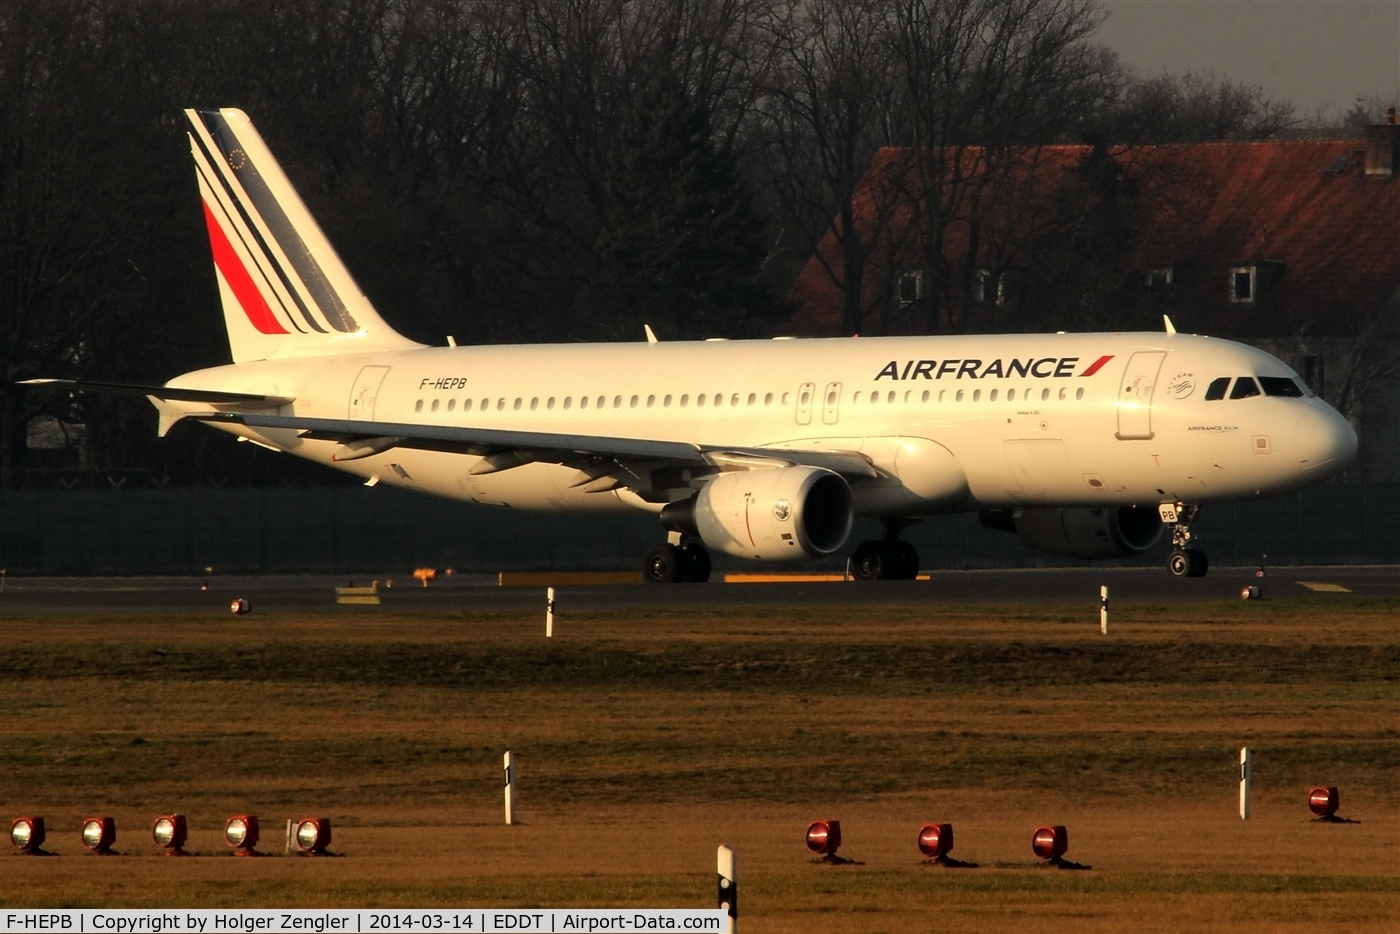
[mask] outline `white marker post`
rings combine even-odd
[[[546,613],[546,638],[552,638],[552,633],[554,620],[555,598],[554,588],[550,586],[547,590]]]
[[[1108,587],[1105,585],[1101,585],[1100,592],[1101,605],[1100,610],[1100,621],[1102,634],[1106,635],[1108,631],[1108,605],[1109,601],[1108,592]]]
[[[288,819],[285,826],[285,835],[284,854],[290,854],[292,849],[293,833],[294,820]]]
[[[736,851],[732,846],[720,845],[717,852],[718,896],[718,907],[728,912],[728,934],[737,934],[737,898]]]
[[[1241,747],[1240,755],[1239,808],[1241,820],[1249,819],[1250,803],[1250,789],[1252,766],[1252,750],[1248,747]]]
[[[504,755],[504,816],[506,826],[515,824],[514,815],[514,784],[515,774],[512,751],[506,751]]]

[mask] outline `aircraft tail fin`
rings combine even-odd
[[[278,357],[292,357],[412,348],[419,346],[393,331],[379,316],[351,276],[245,113],[228,107],[217,111],[186,110],[191,146],[233,361],[240,362]]]

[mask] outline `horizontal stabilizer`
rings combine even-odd
[[[213,405],[233,405],[262,408],[277,408],[294,402],[292,397],[178,388],[173,387],[48,378],[20,381],[18,385],[65,390],[75,392],[90,392],[151,397],[167,401],[180,401],[202,403]]]

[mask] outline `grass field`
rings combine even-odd
[[[899,607],[573,615],[563,611],[548,642],[540,618],[485,614],[414,616],[362,611],[279,618],[0,620],[0,798],[9,815],[44,814],[56,859],[6,859],[0,877],[2,906],[710,906],[716,845],[736,845],[746,931],[1064,930],[1083,931],[1397,930],[1400,908],[1400,604],[1339,600],[1116,607],[1110,636],[1098,633],[1097,607]],[[232,813],[260,814],[266,850],[280,854],[285,819],[330,815],[340,859],[229,859],[219,831]],[[982,868],[953,870],[921,865],[914,843],[919,825],[936,819],[956,824],[956,855]],[[1042,822],[1069,826],[1071,858],[1095,868],[1079,874],[1035,866],[1028,840]],[[810,865],[801,837],[809,820],[840,818],[851,866]],[[150,821],[171,810],[188,814],[199,859],[163,859],[149,840]],[[82,817],[101,812],[117,817],[119,860],[82,855],[76,831]],[[1311,823],[1305,797],[1312,784],[1338,784],[1349,826]],[[516,751],[522,825],[501,825],[501,752]],[[1236,816],[1238,747],[1254,747],[1254,813],[1247,823]]]

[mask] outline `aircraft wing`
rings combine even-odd
[[[92,392],[150,397],[162,400],[194,402],[215,405],[228,405],[273,408],[289,404],[296,400],[292,397],[178,388],[173,387],[52,378],[40,378],[21,381],[17,385],[65,390],[75,392]]]
[[[534,462],[579,465],[611,460],[625,470],[627,465],[645,462],[706,465],[727,469],[758,469],[799,464],[826,468],[851,478],[880,476],[867,458],[855,452],[712,446],[681,442],[478,428],[284,416],[239,412],[190,416],[211,422],[233,422],[256,428],[296,430],[304,439],[338,441],[342,446],[333,457],[340,462],[378,454],[397,447],[477,455],[484,458],[469,470],[474,475],[488,474]],[[611,472],[594,470],[579,485],[605,480]]]

